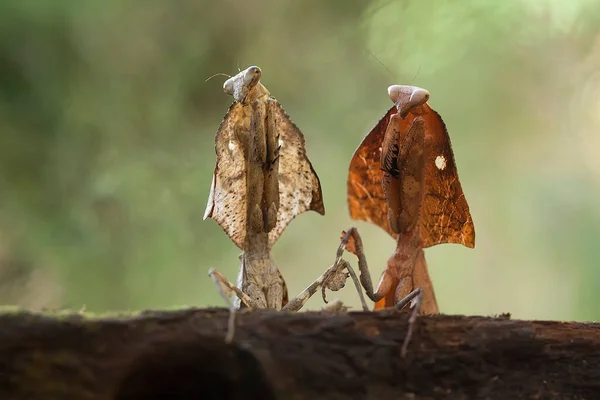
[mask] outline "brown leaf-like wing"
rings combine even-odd
[[[443,243],[458,243],[470,248],[475,247],[475,233],[474,226],[467,202],[460,183],[448,133],[445,125],[439,114],[425,104],[424,107],[426,111],[421,117],[425,120],[425,183],[421,216],[421,236],[423,240],[423,246],[427,247]]]
[[[388,219],[388,208],[382,184],[383,174],[380,163],[381,153],[381,148],[391,117],[398,112],[394,105],[364,139],[355,152],[350,163],[347,184],[347,198],[350,215],[352,219],[367,221],[379,226],[391,235],[396,237],[390,226]]]
[[[236,133],[236,122],[240,120],[243,106],[239,103],[233,103],[229,109],[217,131],[215,142],[216,162],[212,184],[204,219],[209,217],[216,221],[238,247],[243,250],[246,236],[246,214],[247,210],[246,197],[246,191],[247,169],[244,152],[244,147]]]
[[[275,99],[269,99],[269,118],[275,118],[278,131],[280,144],[279,153],[279,206],[276,225],[269,233],[269,242],[272,246],[293,218],[306,211],[313,210],[322,215],[325,213],[320,182],[306,154],[305,140],[303,135]]]
[[[417,116],[425,120],[425,156],[424,189],[420,221],[423,248],[442,243],[458,243],[473,248],[475,243],[474,227],[467,202],[460,184],[448,133],[442,118],[427,104],[423,104],[423,113]],[[391,229],[388,217],[388,206],[382,184],[384,174],[381,168],[381,147],[392,116],[398,112],[394,105],[365,138],[354,153],[350,165],[348,179],[348,202],[351,218],[370,222],[379,226],[397,240],[398,234]],[[407,132],[416,117],[410,113],[399,125],[399,132]]]

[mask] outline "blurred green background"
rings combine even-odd
[[[333,262],[340,231],[355,223],[362,234],[374,279],[378,279],[395,242],[376,226],[349,220],[345,197],[347,167],[355,147],[391,105],[386,90],[391,83],[413,84],[430,90],[430,105],[443,116],[451,137],[462,184],[476,226],[476,250],[445,244],[425,251],[442,313],[490,314],[510,312],[517,318],[600,320],[600,2],[591,0],[547,0],[442,2],[433,0],[393,1],[336,0],[270,1],[127,0],[73,1],[3,0],[0,4],[0,302],[38,309],[62,307],[95,311],[223,304],[206,273],[211,266],[235,281],[240,252],[213,220],[202,221],[215,161],[214,134],[232,99],[222,92],[223,76],[205,80],[217,72],[232,74],[252,64],[263,68],[263,82],[305,134],[308,153],[323,185],[326,216],[309,212],[292,221],[273,250],[293,297]],[[331,295],[358,309],[358,298],[351,285]],[[320,309],[321,298],[314,298],[307,309]]]

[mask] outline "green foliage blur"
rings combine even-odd
[[[0,4],[0,303],[36,308],[86,308],[93,311],[218,305],[224,306],[206,273],[213,266],[235,282],[240,252],[213,220],[202,221],[214,165],[214,135],[233,98],[222,93],[223,75],[205,80],[216,73],[234,74],[252,64],[263,68],[263,82],[305,134],[308,153],[323,186],[326,216],[309,212],[292,221],[273,250],[293,297],[333,262],[341,231],[354,223],[362,233],[373,276],[376,281],[395,245],[392,239],[375,226],[349,219],[345,197],[347,167],[355,147],[391,105],[386,89],[392,83],[412,84],[430,90],[430,105],[443,116],[451,136],[461,181],[476,227],[476,249],[446,244],[425,251],[442,313],[487,314],[510,312],[517,318],[600,320],[600,2],[595,0],[532,0],[443,2],[432,0],[191,1],[125,0],[79,1],[3,0]],[[328,294],[358,309],[358,298],[350,281],[342,292]],[[307,309],[319,309],[323,302],[317,295]]]

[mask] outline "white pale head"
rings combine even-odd
[[[388,94],[392,102],[397,106],[400,113],[403,118],[410,112],[424,104],[429,100],[430,95],[428,91],[419,87],[404,85],[392,85],[388,87]]]
[[[226,80],[223,86],[223,89],[226,94],[233,96],[236,101],[243,101],[248,93],[259,81],[262,73],[260,68],[256,66],[251,66],[236,75]]]

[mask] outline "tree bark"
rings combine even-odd
[[[406,358],[399,354],[407,331],[406,313],[390,311],[337,314],[323,312],[291,313],[264,311],[242,311],[237,316],[234,342],[229,345],[223,342],[229,312],[222,309],[191,309],[179,311],[144,312],[134,317],[110,318],[87,318],[79,315],[55,316],[18,312],[0,314],[0,399],[198,399],[202,398],[247,399],[600,399],[600,324],[510,320],[506,317],[494,318],[453,316],[424,316],[417,319]]]

